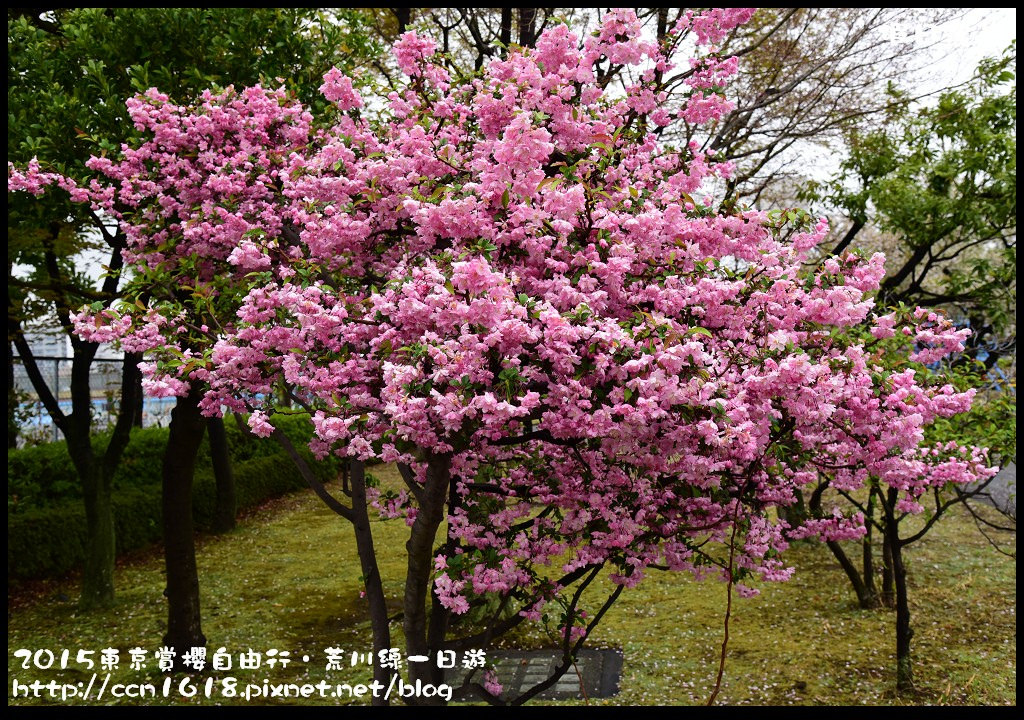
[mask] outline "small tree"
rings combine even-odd
[[[282,393],[314,418],[313,451],[351,459],[345,502],[314,483],[320,498],[354,525],[376,650],[391,647],[391,633],[369,520],[372,504],[410,524],[403,604],[403,639],[409,655],[484,645],[526,621],[555,616],[563,655],[554,675],[515,698],[503,698],[493,680],[466,682],[488,702],[523,703],[554,684],[611,605],[650,570],[681,570],[721,579],[742,594],[752,594],[751,579],[785,580],[791,573],[780,560],[786,526],[770,512],[816,481],[821,467],[842,467],[850,489],[889,470],[913,479],[949,467],[964,481],[989,473],[975,450],[970,464],[956,465],[960,447],[923,451],[915,440],[930,417],[878,402],[887,378],[851,327],[876,322],[869,296],[881,279],[883,257],[845,256],[808,275],[801,268],[827,227],[796,211],[719,213],[698,194],[703,179],[729,173],[695,149],[663,147],[647,129],[683,116],[689,123],[717,119],[730,107],[720,90],[737,63],[707,52],[691,66],[690,92],[681,107],[663,107],[649,85],[673,65],[660,43],[643,39],[635,14],[618,10],[582,43],[563,25],[544,32],[534,50],[514,50],[476,77],[453,78],[440,63],[431,40],[406,32],[394,48],[408,84],[371,118],[350,80],[337,71],[326,75],[322,92],[338,109],[315,129],[299,103],[259,88],[208,96],[197,107],[176,107],[154,91],[133,103],[133,116],[153,137],[119,161],[95,160],[92,167],[107,177],[90,192],[101,202],[132,200],[121,219],[131,242],[126,260],[139,270],[139,304],[79,317],[79,332],[145,344],[157,361],[143,365],[150,388],[190,399],[206,414],[252,410],[248,423],[258,435],[275,433],[267,418]],[[672,32],[692,31],[701,47],[715,44],[752,13],[743,9],[687,14]],[[362,467],[370,459],[397,463],[406,488],[375,496]],[[906,385],[946,416],[965,409],[970,396],[917,384],[911,374]],[[224,300],[241,303],[230,323],[193,325],[194,309]],[[636,77],[618,95],[598,81],[600,64],[631,65]],[[495,609],[477,631],[452,628],[450,618],[496,597]],[[961,333],[901,324],[896,328],[947,348],[960,347]],[[863,534],[862,518],[834,518],[816,526],[832,536]],[[607,570],[616,588],[586,613],[587,590]],[[410,679],[437,682],[440,669],[413,665]],[[14,174],[20,187],[54,179]],[[392,671],[378,666],[374,677],[386,684]]]
[[[983,61],[970,84],[943,92],[934,105],[909,110],[902,95],[894,91],[889,123],[870,131],[849,131],[847,138],[849,154],[838,176],[825,186],[810,185],[807,196],[827,199],[848,214],[851,223],[831,252],[842,253],[850,247],[871,246],[886,248],[893,271],[880,285],[879,304],[945,308],[973,333],[965,334],[966,349],[952,358],[952,366],[913,364],[918,382],[982,387],[989,382],[982,375],[1015,347],[1015,239],[1016,227],[1014,47],[1000,58]],[[937,476],[921,490],[927,494],[928,518],[924,525],[907,532],[908,518],[925,510],[920,503],[902,501],[885,478],[871,478],[869,492],[864,498],[833,488],[827,476],[809,496],[808,511],[819,518],[830,498],[844,506],[862,510],[868,520],[857,563],[837,541],[827,543],[846,573],[862,607],[896,607],[898,688],[912,688],[910,645],[912,635],[902,550],[926,535],[947,510],[967,500],[986,496],[990,480],[966,487],[951,477]],[[942,421],[928,434],[930,442],[983,438],[1003,463],[1015,454],[1015,399],[995,397],[956,422]],[[888,366],[908,350],[908,338],[887,339]],[[880,238],[869,240],[858,234],[868,226],[880,230]],[[935,323],[935,315],[922,311],[915,321]],[[989,524],[968,506],[983,532]],[[881,557],[876,555],[874,529],[881,537]],[[975,423],[985,428],[983,435],[970,430]]]
[[[895,607],[896,671],[898,691],[912,690],[911,623],[905,554],[907,547],[925,537],[948,510],[971,499],[983,497],[995,474],[995,468],[983,470],[986,459],[976,448],[956,442],[965,438],[977,440],[968,433],[953,431],[949,419],[955,413],[957,424],[983,421],[987,415],[1006,421],[1006,403],[988,404],[965,417],[976,391],[958,389],[956,385],[970,385],[972,380],[943,369],[928,368],[962,347],[970,331],[956,331],[948,319],[922,308],[912,311],[902,308],[878,320],[874,327],[854,330],[865,335],[864,346],[872,349],[878,381],[877,412],[881,418],[887,406],[902,415],[919,414],[925,419],[919,429],[908,429],[897,423],[884,432],[912,432],[900,443],[924,447],[925,452],[945,460],[930,465],[910,474],[901,463],[888,468],[883,460],[863,484],[850,485],[847,467],[821,466],[817,486],[809,493],[806,510],[809,514],[789,536],[798,538],[819,535],[826,543],[850,581],[861,608]],[[834,518],[825,508],[826,502],[834,512],[838,504],[846,513],[859,512],[865,521],[858,562],[849,556],[832,531]],[[988,434],[987,441],[996,445],[998,459],[1005,459],[1009,438]],[[869,448],[876,440],[851,427],[847,430]],[[876,567],[875,530],[881,536],[881,563]],[[896,334],[895,326],[916,327],[916,332]],[[908,530],[915,517],[927,511],[926,519]],[[829,529],[819,533],[820,522],[824,521]]]

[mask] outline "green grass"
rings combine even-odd
[[[909,698],[894,696],[894,641],[892,612],[858,610],[844,575],[823,545],[799,544],[788,555],[798,572],[790,582],[766,585],[757,599],[735,599],[727,666],[718,704],[1015,704],[1015,561],[993,550],[964,513],[954,512],[909,551],[917,693]],[[371,678],[367,666],[348,667],[349,653],[369,651],[370,633],[351,528],[307,492],[276,500],[251,513],[232,534],[201,539],[198,549],[204,630],[211,653],[223,646],[236,656],[247,648],[288,650],[292,661],[287,668],[230,671],[240,681],[363,683]],[[165,620],[161,555],[151,550],[121,562],[117,574],[118,602],[112,609],[88,614],[77,613],[75,580],[31,584],[9,596],[9,694],[13,680],[87,684],[91,676],[73,661],[78,649],[119,648],[123,659],[110,682],[151,682],[159,687],[165,677],[150,658],[147,672],[127,669],[128,649],[140,646],[152,652],[159,646]],[[623,648],[625,658],[620,695],[593,704],[703,704],[713,685],[721,644],[725,586],[713,581],[698,583],[684,574],[652,572],[640,586],[624,593],[587,645]],[[372,524],[392,615],[400,610],[407,528],[401,520]],[[72,650],[68,670],[25,670],[13,653],[20,648],[54,650]],[[551,644],[541,629],[532,628],[505,639],[505,647],[533,648]],[[329,673],[324,670],[324,650],[330,646],[345,650],[346,669]],[[208,704],[233,702],[225,699],[182,698],[150,699],[145,704]],[[611,585],[594,588],[589,609],[594,610]],[[377,468],[374,473],[387,483],[396,481],[392,468]],[[401,647],[400,622],[392,625],[393,644]],[[9,698],[11,704],[43,704],[45,700]],[[296,703],[271,697],[247,704]]]

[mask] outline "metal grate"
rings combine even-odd
[[[14,390],[19,400],[13,417],[19,428],[18,445],[61,440],[59,432],[39,400],[20,358],[14,355],[12,367]],[[90,368],[90,386],[92,398],[92,419],[96,430],[101,430],[112,424],[116,417],[120,395],[122,358],[94,358]],[[70,390],[71,384],[72,358],[59,356],[36,356],[35,360],[44,380],[63,411],[68,414],[72,411]],[[174,398],[146,398],[143,402],[142,426],[167,426],[175,402]]]
[[[621,651],[616,649],[584,649],[578,653],[575,664],[554,685],[538,695],[535,700],[583,699],[585,693],[588,698],[611,697],[619,693],[619,680],[622,672],[623,658]],[[517,697],[551,676],[563,657],[560,648],[529,651],[501,651],[488,653],[488,658],[503,689],[502,697],[507,700]],[[470,671],[463,669],[453,669],[445,682],[458,689]],[[453,696],[455,700],[474,700],[478,698],[471,693],[464,691]],[[483,682],[478,671],[473,681]]]

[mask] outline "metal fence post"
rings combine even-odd
[[[53,360],[54,372],[54,385],[55,393],[58,405],[59,407],[60,399],[60,360]],[[59,441],[59,431],[56,422],[51,421],[53,426],[54,442]]]

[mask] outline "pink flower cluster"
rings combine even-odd
[[[35,192],[55,182],[116,216],[127,233],[139,304],[75,319],[82,337],[118,339],[159,359],[147,367],[150,392],[179,395],[199,385],[204,412],[249,411],[253,432],[266,436],[276,391],[284,386],[313,415],[315,452],[410,464],[423,484],[426,457],[449,457],[454,486],[448,523],[452,552],[438,559],[435,587],[446,608],[464,613],[474,596],[538,590],[554,567],[569,576],[601,565],[612,569],[614,582],[634,586],[653,564],[719,578],[724,555],[715,553],[737,533],[735,568],[742,578],[784,581],[785,526],[771,514],[828,471],[835,486],[854,490],[873,477],[901,491],[910,512],[926,488],[986,477],[984,452],[951,446],[921,449],[926,424],[968,409],[971,395],[886,364],[873,342],[903,343],[902,359],[928,362],[961,348],[963,334],[938,315],[880,314],[873,305],[884,258],[846,255],[807,273],[803,261],[828,230],[823,221],[779,232],[764,212],[718,214],[690,198],[708,175],[726,171],[695,150],[680,152],[661,144],[640,117],[663,110],[654,72],[674,62],[643,35],[632,11],[615,11],[583,45],[565,26],[545,31],[534,50],[514,50],[473,79],[454,82],[435,60],[433,41],[406,32],[394,49],[408,80],[373,121],[349,79],[332,70],[321,89],[342,111],[334,125],[321,126],[285,92],[256,88],[205,95],[193,106],[176,106],[154,90],[131,103],[132,118],[149,139],[118,158],[91,161],[99,178],[85,190],[33,168],[9,172],[10,187]],[[736,69],[736,62],[704,53],[683,116],[692,123],[718,118],[729,106],[717,89]],[[702,46],[718,42],[752,12],[730,8],[688,15],[676,32],[692,27]],[[815,521],[788,535],[848,539],[863,533],[862,517]],[[595,66],[605,62],[632,64],[643,82],[619,95],[596,81]],[[376,501],[384,513],[416,517],[416,498],[404,494]],[[550,592],[526,612],[537,617]]]

